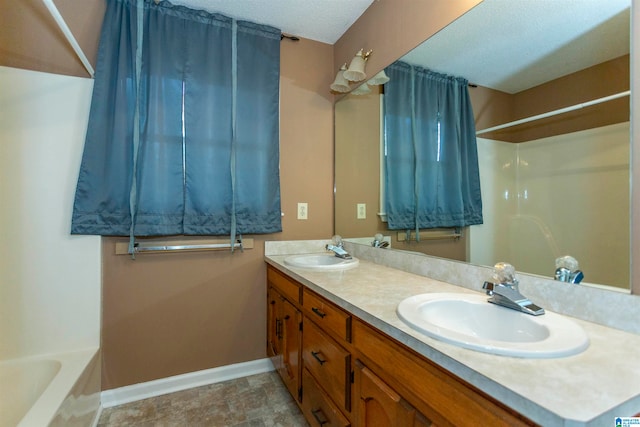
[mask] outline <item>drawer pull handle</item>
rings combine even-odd
[[[323,318],[327,315],[319,309],[315,307],[313,307],[312,310],[315,314],[322,318]]]
[[[321,353],[322,352],[317,352],[311,351],[311,355],[322,365],[327,361],[323,359],[319,356]]]
[[[320,426],[324,426],[323,425],[328,423],[330,421],[326,419],[326,418],[322,410],[323,409],[318,409],[310,411]]]

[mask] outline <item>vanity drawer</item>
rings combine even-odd
[[[288,278],[272,267],[268,265],[267,274],[267,280],[270,285],[278,289],[283,296],[293,302],[300,303],[301,291],[301,285],[298,283]]]
[[[330,333],[335,333],[336,337],[351,342],[351,316],[333,304],[327,301],[323,298],[305,288],[303,291],[303,307],[307,313],[309,318],[316,322],[322,329],[330,331]]]
[[[304,366],[314,377],[327,394],[333,398],[336,404],[346,411],[350,411],[350,373],[351,355],[331,338],[325,334],[312,322],[305,318],[303,329],[303,356]]]
[[[351,425],[349,421],[340,411],[327,395],[321,389],[308,371],[304,369],[302,378],[303,390],[302,409],[307,420],[309,420],[311,426],[315,425],[324,427],[327,426],[348,427]]]

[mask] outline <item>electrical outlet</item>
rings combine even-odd
[[[366,219],[366,204],[364,203],[358,203],[357,206],[357,219]]]
[[[308,204],[306,203],[298,203],[297,214],[297,219],[302,220],[307,220],[308,218]]]

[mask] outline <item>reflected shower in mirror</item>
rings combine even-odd
[[[521,0],[485,0],[477,6],[399,60],[439,72],[466,78],[474,85],[469,89],[475,116],[483,203],[484,225],[463,228],[462,237],[446,238],[447,232],[424,230],[418,243],[404,232],[389,231],[383,221],[380,200],[384,187],[381,165],[383,128],[382,93],[378,91],[359,96],[351,94],[336,103],[335,232],[346,238],[359,238],[366,242],[379,232],[391,237],[391,247],[485,265],[507,260],[521,271],[553,278],[556,258],[570,254],[578,260],[587,282],[629,289],[629,147],[629,68],[630,0],[591,0],[588,7],[579,1]]]

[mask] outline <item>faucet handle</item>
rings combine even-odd
[[[503,262],[499,262],[494,265],[493,272],[493,278],[497,283],[504,284],[517,284],[516,273],[515,267],[509,263]]]

